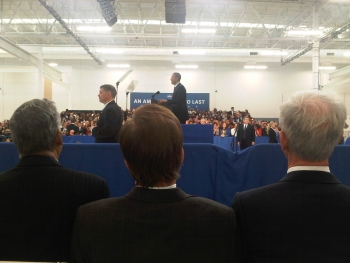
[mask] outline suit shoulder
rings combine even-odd
[[[58,169],[60,172],[60,176],[65,176],[69,178],[70,177],[75,179],[90,180],[98,182],[105,182],[105,180],[97,175],[95,174],[90,173],[76,170],[64,167],[58,167]]]
[[[234,211],[229,207],[217,202],[206,198],[194,196],[191,196],[186,199],[186,202],[194,206],[208,208],[210,208],[216,211],[219,211],[231,213]]]
[[[129,200],[127,198],[123,196],[124,197],[118,197],[103,199],[92,202],[84,205],[79,208],[80,213],[93,213],[93,214],[102,212],[103,211],[107,211],[112,208],[116,208],[120,206],[121,206]]]

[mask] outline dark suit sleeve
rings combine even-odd
[[[231,251],[228,262],[236,263],[237,262],[242,262],[242,252],[240,236],[240,232],[238,226],[236,213],[234,213],[232,219],[233,223],[234,222],[233,226],[232,239],[232,246]]]
[[[182,102],[186,101],[186,91],[185,87],[181,84],[181,85],[179,84],[178,88],[177,86],[176,94],[176,98],[172,98],[172,100],[168,100],[168,104],[172,105],[175,104],[181,105]]]
[[[81,244],[80,235],[79,231],[80,227],[79,222],[80,224],[80,211],[81,209],[79,207],[77,214],[73,229],[72,239],[71,246],[71,262],[74,263],[88,262],[84,257]]]
[[[115,120],[121,120],[122,116],[121,117],[121,112],[114,108],[106,106],[106,108],[101,117],[102,118],[103,126],[101,127],[100,128],[98,124],[92,131],[92,135],[96,138],[108,138],[113,137],[117,132],[118,134],[118,125],[116,125],[117,121]]]
[[[255,142],[255,131],[254,126],[251,126],[251,141],[254,142]]]
[[[276,133],[271,127],[268,132],[269,140],[269,141],[275,143],[273,142],[277,142],[277,140]]]
[[[111,197],[110,196],[110,192],[107,184],[105,180],[103,180],[103,182],[101,186],[100,194],[100,198],[98,199],[103,199]]]
[[[241,142],[242,138],[242,125],[238,125],[237,128],[237,136],[236,140],[237,142]]]
[[[234,197],[232,203],[232,207],[236,213],[237,229],[236,231],[239,238],[239,244],[236,246],[240,248],[240,254],[239,254],[241,262],[247,262],[246,259],[246,248],[244,240],[244,230],[243,213],[240,201],[240,194],[241,193],[237,192]]]

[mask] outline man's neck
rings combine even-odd
[[[111,102],[115,100],[113,99],[110,100],[104,104],[105,106]]]
[[[37,155],[48,156],[53,158],[58,161],[58,154],[56,152],[50,151],[43,151],[35,153],[31,154],[28,154],[31,155]],[[28,156],[28,155],[21,155],[21,157]]]
[[[314,162],[307,161],[300,158],[299,157],[292,154],[288,154],[287,158],[288,160],[288,168],[294,167],[297,166],[329,166],[329,164],[328,159],[320,161]]]

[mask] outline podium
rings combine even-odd
[[[163,104],[159,104],[160,105],[170,110],[171,112],[172,110],[172,106],[170,104],[166,103],[161,103]],[[153,98],[151,100],[151,104],[158,104],[158,102],[158,100]]]

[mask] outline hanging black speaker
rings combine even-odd
[[[186,5],[185,0],[165,0],[165,15],[166,23],[185,23],[186,11]]]
[[[114,8],[111,0],[97,0],[99,3],[101,10],[103,16],[106,22],[110,27],[114,25],[117,21],[117,16],[114,10]]]

